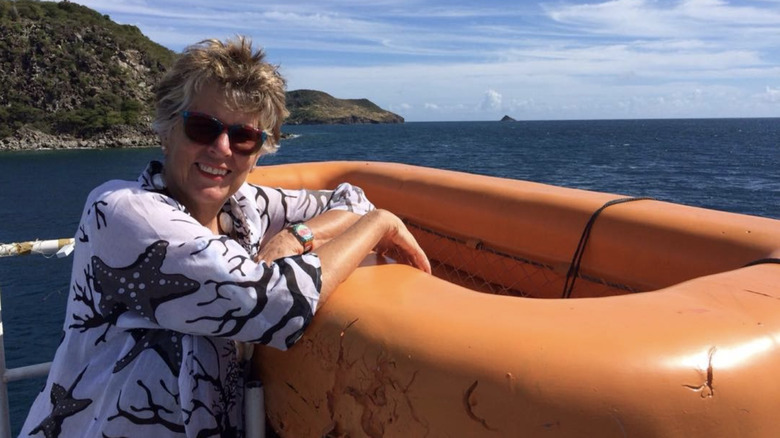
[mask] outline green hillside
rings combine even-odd
[[[404,119],[396,114],[386,111],[366,99],[338,99],[324,92],[312,90],[296,90],[287,93],[287,106],[291,113],[287,121],[288,124],[335,124],[358,123],[403,123]]]
[[[108,17],[86,7],[65,1],[59,3],[28,0],[0,0],[0,149],[26,149],[44,147],[102,147],[145,146],[156,141],[150,127],[153,111],[153,88],[176,57],[175,53],[149,39],[135,26],[117,24]],[[342,100],[318,91],[301,90],[288,93],[291,116],[288,123],[391,123],[404,122],[401,117],[383,110],[366,99]]]
[[[148,126],[151,114],[152,87],[171,63],[176,54],[144,37],[137,27],[118,24],[90,9],[70,2],[53,3],[49,2],[0,0],[0,122],[0,138],[9,136],[25,124],[44,133],[89,137],[118,125],[142,128]]]

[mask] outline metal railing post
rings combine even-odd
[[[12,438],[11,432],[10,407],[8,396],[8,382],[23,379],[44,376],[48,374],[51,363],[43,363],[11,369],[6,368],[4,341],[4,332],[2,316],[2,294],[0,290],[0,438]],[[39,241],[34,241],[5,244],[0,244],[0,257],[15,256],[32,254],[51,255],[55,254],[59,257],[64,257],[69,255],[73,248],[74,238]]]
[[[247,438],[264,438],[266,425],[265,420],[264,395],[264,391],[262,383],[258,381],[250,381],[245,385],[244,402],[244,406],[245,412],[244,416],[245,426],[245,431]]]
[[[0,290],[0,376],[2,376],[0,383],[0,438],[11,438],[10,417],[10,407],[8,399],[7,382],[5,377],[6,375],[6,365],[4,345],[4,334],[2,318],[2,294]]]

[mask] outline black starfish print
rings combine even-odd
[[[92,263],[95,280],[95,290],[101,294],[98,306],[102,313],[108,317],[117,315],[129,310],[135,311],[148,320],[156,322],[155,313],[156,308],[163,303],[192,293],[200,287],[199,283],[183,275],[177,274],[166,274],[160,271],[167,252],[168,242],[160,240],[149,246],[138,258],[134,263],[126,267],[118,268],[113,268],[107,265],[97,257],[92,257]]]
[[[127,355],[126,355],[116,363],[113,372],[116,373],[120,371],[135,359],[143,350],[152,349],[157,353],[169,368],[171,372],[174,376],[178,377],[182,361],[182,345],[181,340],[184,335],[180,333],[168,330],[142,329],[129,330],[136,343]]]
[[[88,407],[93,401],[89,399],[77,399],[73,398],[73,391],[82,378],[87,368],[85,368],[78,376],[67,392],[63,386],[53,382],[50,394],[50,399],[53,406],[52,413],[48,416],[34,429],[29,433],[32,435],[42,432],[46,438],[54,437],[58,437],[62,430],[62,425],[65,419],[74,415]]]

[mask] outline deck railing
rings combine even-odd
[[[6,368],[3,321],[2,316],[2,304],[0,300],[0,376],[3,376],[0,380],[0,438],[11,438],[10,411],[10,404],[8,398],[8,382],[46,376],[51,366],[51,362],[35,364],[11,369]],[[18,256],[36,254],[47,256],[55,255],[59,258],[68,256],[73,250],[74,238],[37,241],[33,241],[5,244],[0,244],[0,257]]]
[[[2,305],[0,296],[0,377],[0,438],[11,438],[10,404],[8,397],[8,382],[47,376],[51,366],[51,362],[41,363],[9,369],[6,368],[3,322],[2,317]],[[18,256],[34,254],[49,256],[66,257],[73,251],[74,239],[67,239],[41,240],[4,244],[0,244],[0,257]],[[245,388],[244,401],[244,407],[246,415],[245,431],[247,438],[263,438],[265,434],[265,422],[263,388],[259,382],[249,382]]]

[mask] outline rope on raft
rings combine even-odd
[[[755,260],[745,265],[744,267],[747,267],[762,264],[780,264],[780,258],[764,258],[756,260]]]
[[[570,298],[574,287],[575,280],[579,274],[581,263],[584,253],[585,247],[587,243],[595,221],[602,211],[611,206],[628,202],[643,200],[654,200],[654,198],[648,197],[628,197],[615,199],[607,202],[594,212],[591,216],[584,229],[579,242],[572,259],[569,269],[567,273],[563,291],[562,298]]]

